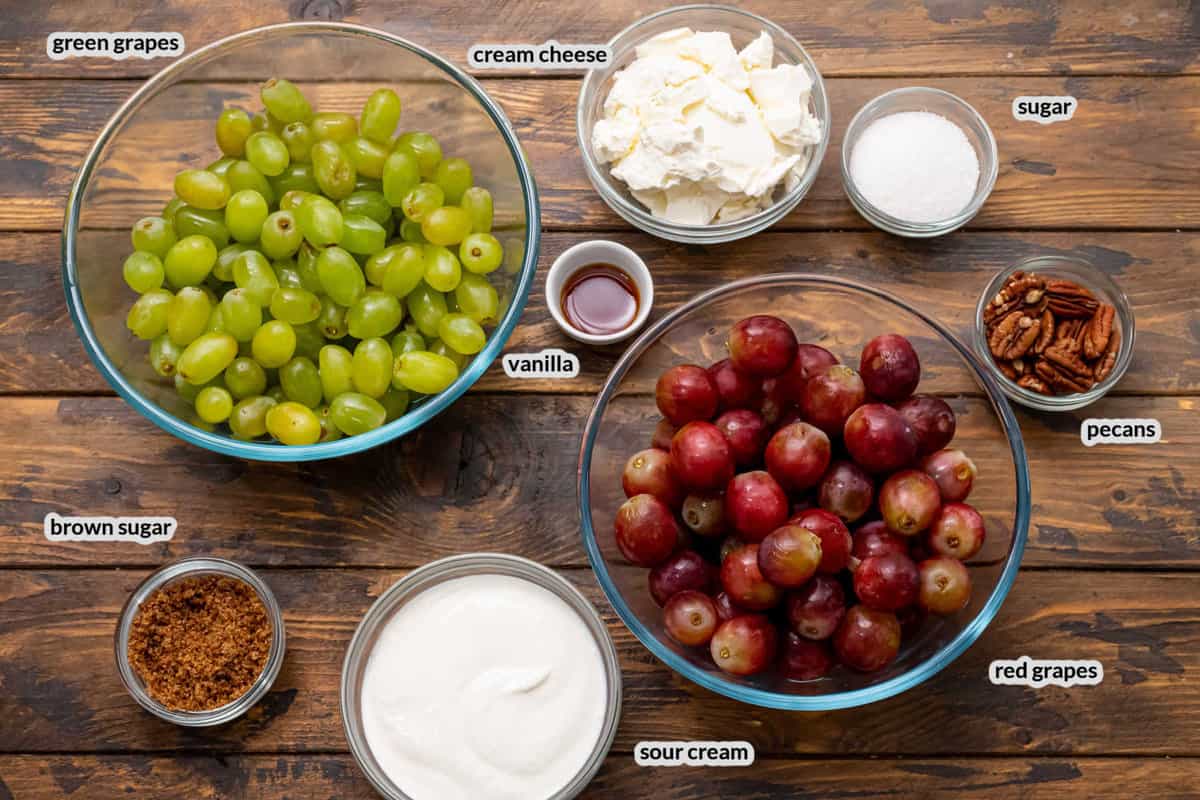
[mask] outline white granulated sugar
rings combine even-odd
[[[969,204],[976,190],[980,172],[978,156],[963,130],[950,120],[931,112],[915,111],[895,113],[873,121],[861,134],[851,154],[850,165],[851,176],[859,192],[875,207],[894,217],[916,223],[934,223],[953,217]]]

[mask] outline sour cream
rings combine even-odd
[[[603,656],[587,625],[563,599],[529,580],[511,576],[479,574],[452,579],[424,591],[409,600],[384,624],[369,656],[362,683],[361,702],[363,726],[368,747],[382,770],[413,800],[545,800],[567,785],[587,762],[600,737],[605,719],[607,688]]]

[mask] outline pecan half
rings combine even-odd
[[[1075,354],[1080,352],[1082,345],[1082,338],[1086,322],[1080,319],[1070,319],[1059,322],[1056,332],[1054,342],[1050,345]]]
[[[1120,337],[1115,335],[1110,335],[1107,346],[1096,365],[1094,371],[1094,380],[1098,383],[1106,379],[1112,371],[1114,367],[1119,348],[1120,341]]]
[[[999,292],[994,296],[985,309],[983,317],[985,324],[989,324],[998,319],[1002,318],[1025,303],[1026,297],[1032,292],[1045,290],[1045,281],[1039,276],[1018,271],[1011,275]],[[1039,293],[1030,304],[1038,302],[1042,297]]]
[[[989,337],[989,350],[995,358],[1011,361],[1024,355],[1037,340],[1040,332],[1040,319],[1030,317],[1019,311],[1012,311],[993,329]]]
[[[1036,373],[1055,389],[1067,389],[1071,391],[1082,392],[1090,388],[1094,380],[1092,368],[1080,359],[1077,352],[1060,346],[1057,342],[1045,351],[1036,368]]]
[[[1017,381],[1017,385],[1021,387],[1042,394],[1049,395],[1053,393],[1050,388],[1043,380],[1033,373],[1024,375]]]
[[[1099,304],[1093,294],[1087,289],[1073,282],[1059,279],[1046,281],[1045,286],[1049,309],[1059,318],[1080,319],[1090,318],[1095,312]]]
[[[995,362],[1001,373],[1005,375],[1010,380],[1017,381],[1019,374],[1012,363],[1003,360]]]
[[[1101,304],[1096,313],[1087,325],[1083,341],[1083,352],[1086,359],[1096,359],[1105,353],[1110,339],[1112,337],[1115,308],[1108,304]]]
[[[1046,308],[1042,313],[1038,339],[1030,350],[1035,354],[1041,354],[1054,340],[1056,331],[1055,326],[1055,320],[1053,314]]]

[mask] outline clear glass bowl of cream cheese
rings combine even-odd
[[[778,25],[747,11],[719,5],[686,5],[662,11],[639,20],[611,39],[612,61],[604,68],[590,71],[583,82],[577,108],[578,143],[590,181],[607,204],[626,221],[644,231],[668,240],[699,244],[716,244],[740,239],[770,227],[796,207],[811,189],[830,139],[830,109],[821,75],[802,45]]]

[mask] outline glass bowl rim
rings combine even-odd
[[[344,732],[356,763],[378,793],[393,800],[409,800],[409,796],[376,764],[366,740],[361,714],[347,712],[354,708],[358,698],[352,695],[350,678],[371,656],[366,643],[401,605],[427,589],[446,581],[477,574],[508,575],[526,580],[552,593],[577,613],[592,633],[604,664],[607,696],[604,723],[592,752],[577,774],[547,800],[569,800],[582,792],[598,772],[614,742],[621,715],[623,680],[618,654],[607,625],[594,605],[565,577],[546,565],[515,555],[492,552],[476,552],[447,556],[418,567],[395,581],[371,604],[356,627],[343,660],[338,696]]]
[[[186,442],[228,456],[271,462],[298,462],[325,459],[362,452],[413,432],[459,399],[491,366],[512,334],[527,303],[536,271],[541,239],[540,204],[535,180],[514,130],[505,113],[475,79],[444,58],[408,40],[376,28],[344,22],[300,21],[260,26],[216,40],[172,62],[144,82],[112,115],[90,148],[68,194],[61,242],[62,278],[70,315],[91,362],[122,399],[155,425]],[[256,38],[310,33],[366,37],[400,47],[426,60],[469,93],[492,120],[511,154],[522,191],[526,221],[523,260],[507,311],[484,346],[447,389],[429,398],[394,421],[366,433],[311,445],[287,446],[269,442],[249,442],[205,431],[170,413],[139,392],[104,352],[87,315],[76,276],[76,242],[84,188],[91,180],[100,155],[135,111],[175,78],[228,48]]]
[[[849,279],[806,273],[778,273],[741,279],[706,291],[658,320],[629,347],[609,374],[586,421],[580,448],[577,491],[583,538],[588,559],[610,603],[643,646],[675,672],[705,688],[742,702],[773,709],[823,711],[855,707],[885,699],[927,681],[955,660],[978,639],[997,614],[1017,576],[1027,538],[1031,512],[1031,498],[1027,459],[1019,425],[1005,394],[971,348],[961,343],[945,326],[888,292]],[[994,589],[976,616],[929,658],[901,674],[869,687],[821,695],[792,695],[731,683],[717,674],[702,669],[670,650],[637,618],[610,577],[589,512],[590,466],[602,411],[608,406],[620,381],[638,357],[672,324],[713,300],[745,289],[787,285],[793,283],[864,293],[899,307],[928,325],[953,347],[982,385],[1009,444],[1015,473],[1016,503],[1012,547]]]
[[[747,217],[728,222],[705,225],[687,225],[660,220],[637,204],[626,199],[593,155],[590,143],[590,132],[584,133],[585,100],[599,90],[599,75],[613,69],[590,70],[581,83],[576,110],[576,136],[585,169],[593,186],[613,211],[642,231],[670,240],[688,243],[718,244],[737,240],[768,228],[796,207],[814,185],[831,138],[832,115],[823,77],[806,48],[779,24],[745,9],[721,4],[689,4],[669,7],[640,18],[616,33],[607,43],[610,48],[619,40],[664,17],[704,11],[727,13],[753,20],[776,40],[781,40],[801,53],[800,63],[809,71],[813,84],[811,99],[815,107],[814,112],[822,126],[821,140],[815,145],[809,162],[797,186],[766,208]],[[634,42],[627,50],[635,47],[642,42]]]

